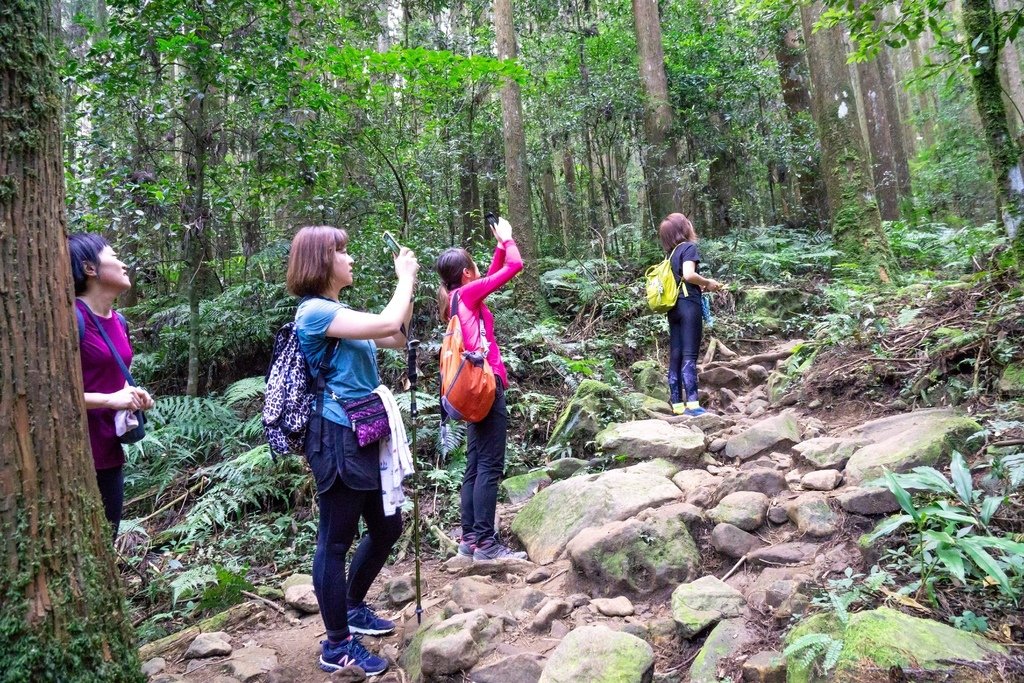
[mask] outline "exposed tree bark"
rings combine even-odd
[[[646,97],[644,119],[646,146],[643,160],[649,200],[654,226],[668,213],[687,209],[683,205],[678,176],[677,149],[671,134],[673,123],[673,115],[669,100],[657,0],[632,0],[636,36],[639,55],[641,79]]]
[[[886,278],[890,254],[874,194],[865,143],[862,139],[841,31],[837,28],[815,31],[814,27],[822,13],[822,4],[819,0],[811,4],[801,6],[801,16],[812,84],[812,110],[817,124],[822,150],[822,165],[828,196],[832,229],[836,244],[847,259],[878,270],[881,277]]]
[[[1000,50],[1000,62],[1005,80],[1005,98],[1007,102],[1008,120],[1011,134],[1019,140],[1024,130],[1024,79],[1021,68],[1020,55],[1014,42],[1007,41]],[[995,0],[995,9],[1000,12],[1009,12],[1011,8],[1009,0]]]
[[[1010,135],[998,76],[999,38],[995,12],[991,0],[964,0],[962,16],[967,42],[972,43],[975,37],[981,36],[979,43],[971,52],[976,65],[971,70],[972,89],[983,124],[989,155],[997,185],[997,198],[1004,227],[1018,249],[1024,248],[1024,241],[1018,229],[1024,217],[1024,171],[1021,160],[1021,147]],[[989,49],[983,53],[977,52],[982,46]]]
[[[934,115],[937,106],[927,90],[918,86],[914,88],[916,94],[918,113],[918,119],[920,123],[920,133],[925,147],[931,147],[935,142]],[[913,70],[919,70],[923,65],[921,54],[925,41],[920,39],[909,41],[909,48]]]
[[[893,163],[899,198],[902,200],[911,196],[911,184],[909,164],[910,153],[905,133],[904,121],[901,113],[900,94],[904,92],[897,79],[891,52],[888,48],[884,48],[877,57],[882,96],[889,124],[889,133],[892,144]]]
[[[872,175],[880,214],[883,220],[896,220],[899,216],[899,186],[896,175],[895,146],[892,137],[888,111],[883,93],[878,59],[856,63],[856,71],[866,125],[866,136],[870,152]]]
[[[810,90],[806,78],[807,69],[801,44],[801,33],[794,28],[782,32],[776,55],[779,66],[782,93],[788,119],[795,137],[801,140],[809,139],[813,134],[813,125]],[[800,196],[802,217],[796,222],[824,227],[828,218],[828,202],[819,159],[816,155],[794,168]]]
[[[631,208],[631,202],[627,171],[628,167],[628,157],[624,146],[620,143],[616,143],[613,147],[612,171],[616,192],[615,202],[620,223],[632,223],[633,219]]]
[[[562,170],[564,186],[564,194],[565,216],[563,222],[563,240],[565,248],[568,254],[570,247],[568,236],[570,232],[575,233],[580,221],[578,198],[578,186],[576,177],[575,160],[573,153],[571,140],[566,135],[561,152]]]
[[[506,180],[508,199],[509,215],[520,237],[518,241],[528,273],[536,271],[532,267],[536,244],[532,223],[525,137],[520,88],[514,80],[508,80],[502,85],[501,94]],[[504,60],[517,58],[517,51],[512,0],[495,0],[493,8],[497,53],[498,58]],[[529,281],[537,279],[535,274]]]
[[[554,175],[549,156],[547,156],[542,170],[541,181],[542,200],[547,224],[546,227],[548,232],[553,235],[562,233],[561,217],[558,206],[556,185]]]
[[[60,109],[61,94],[56,61],[56,29],[49,1],[21,0],[6,4],[0,19],[0,216],[0,328],[0,493],[0,524],[4,551],[0,556],[0,617],[5,677],[25,681],[59,681],[70,677],[90,681],[142,681],[142,677],[110,547],[109,527],[104,522],[87,436],[83,387],[77,350],[66,228]]]

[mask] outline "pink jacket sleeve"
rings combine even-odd
[[[493,259],[486,275],[459,288],[460,294],[460,302],[469,309],[475,311],[486,298],[490,294],[498,289],[508,282],[523,269],[523,264],[516,242],[511,239],[496,247]]]

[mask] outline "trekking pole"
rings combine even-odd
[[[418,625],[422,624],[421,577],[420,530],[419,499],[419,478],[417,462],[417,407],[416,403],[417,383],[416,354],[420,341],[412,338],[407,332],[407,373],[410,385],[411,448],[413,467],[413,535],[415,570],[416,615]]]

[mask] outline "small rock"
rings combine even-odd
[[[549,477],[555,481],[569,478],[572,475],[588,466],[588,461],[576,458],[566,457],[553,461],[548,464],[546,471]]]
[[[564,638],[571,630],[563,620],[557,619],[552,622],[549,634],[551,638],[558,639]]]
[[[719,552],[728,557],[739,558],[750,553],[764,545],[760,539],[730,524],[722,523],[717,525],[712,532],[711,541],[714,548]]]
[[[278,666],[270,671],[265,678],[266,683],[305,683],[307,679],[306,674],[293,667],[287,666]],[[365,672],[354,666],[363,675],[363,679],[354,679],[356,680],[365,680]],[[332,678],[332,682],[338,679]]]
[[[712,440],[708,446],[708,450],[714,453],[718,453],[722,451],[726,446],[727,440],[721,437],[717,437]]]
[[[229,637],[225,632],[211,632],[209,633],[202,633],[197,636],[190,645],[184,656],[185,659],[195,659],[226,655],[231,654],[233,649],[228,641]]]
[[[367,679],[365,671],[360,667],[354,664],[345,667],[331,674],[330,679],[330,683],[358,683]]]
[[[216,675],[210,683],[242,683],[236,678],[231,676],[223,675]],[[205,663],[201,665],[201,666],[205,666]],[[197,662],[191,662],[194,663],[199,663]]]
[[[415,599],[416,592],[412,577],[408,575],[404,575],[393,578],[389,581],[385,590],[390,603],[396,607],[400,607]]]
[[[469,674],[468,679],[474,683],[537,683],[541,675],[545,660],[543,656],[535,653],[520,653],[503,659],[489,665],[473,669]]]
[[[542,566],[530,573],[525,579],[526,583],[531,584],[539,583],[550,578],[552,574],[550,568]]]
[[[455,581],[451,590],[451,599],[464,611],[471,611],[493,602],[500,597],[501,591],[484,578],[476,576],[468,576]]]
[[[801,486],[806,489],[817,491],[831,491],[838,487],[842,480],[842,472],[832,469],[827,469],[810,472],[803,476],[801,480]]]
[[[745,605],[745,600],[742,594],[715,577],[706,576],[693,582],[681,585],[673,592],[671,600],[672,614],[682,636],[686,638],[691,638],[721,619],[738,616]]]
[[[786,665],[783,657],[779,651],[763,651],[755,654],[747,659],[743,666],[743,683],[786,683]]]
[[[568,601],[557,599],[545,603],[531,623],[531,629],[536,632],[540,633],[547,632],[550,628],[552,622],[556,619],[567,617],[572,611],[572,606]]]
[[[538,608],[549,597],[542,592],[533,588],[520,588],[508,592],[504,597],[502,602],[509,612],[514,614],[522,611],[531,612]]]
[[[787,503],[787,510],[789,517],[797,526],[800,533],[816,537],[824,537],[829,536],[837,530],[837,520],[826,498],[821,493],[806,493]]]
[[[769,508],[767,512],[767,517],[769,521],[775,524],[782,524],[788,522],[788,514],[785,508],[779,505],[776,505]]]
[[[896,512],[901,508],[892,492],[884,488],[848,488],[840,493],[837,498],[842,509],[853,514],[868,515],[880,515]]]
[[[186,679],[180,675],[167,673],[161,673],[150,679],[150,683],[184,683]]]
[[[303,614],[314,614],[319,613],[319,607],[313,586],[310,584],[294,584],[285,589],[285,600],[286,604]]]
[[[420,664],[424,679],[428,680],[462,671],[471,669],[491,647],[491,643],[500,635],[502,627],[500,620],[492,620],[480,609],[468,613],[456,615],[444,621],[431,625],[422,635],[422,644],[420,648]],[[414,657],[415,648],[408,648],[402,657]]]
[[[246,647],[233,652],[230,658],[224,661],[221,665],[224,672],[236,678],[243,683],[259,680],[279,665],[275,650],[261,647]]]
[[[776,470],[773,462],[769,459],[764,461],[770,466],[766,467],[762,466],[747,467],[748,463],[744,463],[740,472],[731,477],[727,477],[717,488],[715,494],[716,500],[720,501],[730,494],[742,491],[748,491],[757,492],[772,497],[788,489],[785,477]]]
[[[785,481],[790,485],[799,485],[802,479],[802,474],[797,468],[786,473],[785,477]]]
[[[286,591],[291,587],[297,585],[308,585],[312,586],[313,582],[311,575],[300,573],[294,573],[284,580],[284,581],[281,585],[281,590]]]
[[[767,400],[763,399],[753,399],[746,407],[745,412],[752,417],[759,417],[765,413],[770,406]]]
[[[614,617],[622,617],[634,614],[634,607],[630,600],[624,596],[619,596],[615,598],[597,598],[592,600],[590,604],[596,611],[605,616]]]
[[[151,678],[163,672],[166,668],[166,662],[164,658],[160,657],[156,657],[149,660],[142,665],[142,672],[147,678]]]
[[[716,522],[730,524],[746,531],[752,531],[763,525],[768,504],[768,498],[764,493],[749,491],[741,491],[725,496],[716,507],[708,511],[708,517]]]
[[[582,593],[576,593],[567,597],[566,599],[574,609],[587,605],[591,601],[591,597],[589,595]]]
[[[811,410],[815,410],[819,408],[823,405],[822,401],[819,399],[814,399],[807,404],[807,408]]]
[[[764,383],[768,379],[770,372],[764,367],[758,364],[754,364],[747,367],[746,372],[747,379],[751,384],[756,385]]]
[[[810,563],[817,553],[819,546],[813,543],[801,542],[790,542],[760,548],[750,552],[747,557],[749,562],[754,563],[760,562],[769,565],[801,565]]]

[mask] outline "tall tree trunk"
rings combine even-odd
[[[636,36],[639,55],[640,73],[645,95],[644,129],[647,145],[643,160],[653,221],[655,226],[669,213],[684,210],[678,176],[677,151],[674,140],[670,137],[673,124],[673,115],[669,100],[657,0],[632,0]]]
[[[1011,134],[1019,140],[1024,131],[1024,79],[1022,75],[1020,56],[1015,42],[1007,41],[1000,50],[1000,61],[1006,84],[1006,95],[1009,125]],[[1009,0],[995,0],[996,11],[1003,12],[1012,11]]]
[[[628,158],[625,147],[618,141],[613,148],[613,174],[616,191],[616,198],[617,212],[622,223],[632,223],[633,219],[632,214],[630,193],[628,179]]]
[[[559,234],[563,231],[557,197],[557,191],[554,174],[551,164],[550,155],[545,155],[546,160],[544,164],[541,179],[542,200],[546,219],[546,231],[552,235]]]
[[[880,276],[886,279],[890,252],[875,199],[865,144],[862,139],[841,31],[837,28],[813,31],[822,11],[822,2],[801,5],[801,15],[812,84],[812,108],[818,128],[822,151],[822,165],[828,196],[833,235],[837,246],[848,260],[878,269]]]
[[[501,97],[505,159],[506,183],[508,198],[509,216],[521,238],[518,242],[528,272],[536,272],[532,266],[536,245],[532,222],[528,181],[527,156],[520,87],[514,80],[508,79],[502,84]],[[517,51],[512,0],[495,0],[493,8],[497,53],[500,60],[516,60]]]
[[[972,88],[979,113],[982,120],[991,163],[997,184],[997,198],[1004,227],[1018,249],[1024,248],[1024,241],[1018,229],[1024,217],[1024,170],[1021,163],[1021,148],[1010,135],[997,70],[999,51],[998,28],[992,0],[964,0],[962,14],[967,43],[973,43],[976,37],[981,39],[972,49],[972,60],[976,64],[971,69]],[[979,52],[980,48],[987,48],[986,52]]]
[[[56,31],[49,1],[23,0],[5,5],[0,24],[0,146],[0,308],[0,468],[0,524],[4,551],[0,556],[0,613],[5,679],[50,682],[83,675],[102,681],[139,681],[143,680],[110,546],[109,528],[104,522],[87,435],[83,386],[77,349],[68,253],[61,139],[60,89],[56,53]]]
[[[800,31],[793,29],[782,32],[776,55],[779,66],[782,93],[788,121],[795,137],[799,140],[809,140],[813,134],[810,90],[804,75],[807,70],[800,41]],[[794,168],[803,213],[798,223],[825,227],[828,217],[828,202],[819,159],[815,157]]]
[[[915,89],[918,108],[918,118],[921,122],[920,132],[925,147],[931,147],[935,142],[934,114],[936,113],[937,107],[930,90],[917,85]],[[909,41],[909,48],[912,66],[915,71],[923,67],[923,60],[921,56],[921,51],[926,48],[927,42],[923,37],[916,40]]]
[[[904,92],[896,77],[892,51],[885,47],[877,56],[882,96],[889,125],[889,133],[892,144],[892,156],[898,192],[900,200],[911,197],[911,185],[909,163],[910,149],[905,133],[906,128],[901,113],[900,94]]]
[[[879,61],[875,60],[857,63],[856,70],[866,125],[866,135],[871,158],[871,169],[880,215],[883,220],[895,220],[899,218],[899,188],[895,171],[894,143],[892,139],[889,118],[889,112],[885,105],[879,69]]]
[[[562,168],[565,193],[566,218],[563,223],[563,242],[568,254],[570,247],[568,236],[570,232],[575,233],[580,223],[580,219],[578,185],[576,176],[575,161],[573,153],[571,139],[566,134],[561,153]]]

